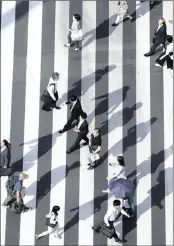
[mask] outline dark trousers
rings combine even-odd
[[[165,44],[164,43],[156,42],[154,41],[156,40],[153,40],[153,44],[150,49],[150,52],[148,52],[152,55],[156,53],[155,52],[156,48],[160,45],[164,45],[163,46],[165,49]]]
[[[71,115],[63,129],[64,132],[69,130],[74,120],[78,120],[73,117]]]
[[[56,107],[56,103],[57,103],[59,96],[58,98],[58,94],[56,91],[55,95],[56,101],[54,101],[51,97],[50,95],[50,98],[45,102],[44,103],[42,107],[43,110],[51,109]]]
[[[68,37],[68,43],[70,44],[74,43],[77,49],[78,48],[80,47],[80,41],[72,41],[71,36],[71,32],[69,32]]]
[[[166,54],[165,56],[165,50],[157,59],[155,62],[159,64],[161,66],[163,66],[167,58]]]
[[[81,140],[83,140],[87,143],[89,143],[89,139],[87,138],[87,134],[85,133],[86,134],[82,134],[78,133],[78,135],[74,143],[69,150],[71,152],[72,152],[77,149],[78,145],[80,144]]]
[[[114,230],[115,231],[114,223],[114,221],[109,221],[110,228]],[[115,233],[117,232],[115,232],[114,237],[115,240],[118,240],[119,239],[117,234]]]

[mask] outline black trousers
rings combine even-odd
[[[165,50],[157,59],[155,62],[159,64],[159,65],[163,67],[165,62],[167,62],[167,68],[173,69],[173,62],[171,58],[170,59],[170,55],[165,55]]]
[[[58,94],[56,91],[55,95],[56,101],[54,101],[51,97],[50,95],[50,97],[47,101],[43,103],[42,110],[47,110],[48,109],[55,108],[56,107],[56,103],[58,100]]]
[[[114,230],[115,231],[114,223],[114,221],[109,221],[110,228]],[[115,232],[114,237],[115,240],[118,240],[119,239],[117,234],[115,233],[117,232]]]
[[[84,134],[82,134],[78,133],[78,135],[74,143],[70,148],[69,151],[72,152],[77,149],[78,145],[80,144],[81,140],[83,140],[87,143],[89,143],[89,140],[86,133]]]
[[[63,129],[64,132],[69,130],[74,120],[79,120],[73,117],[71,115]]]
[[[157,47],[161,44],[162,44],[164,48],[165,46],[165,45],[161,43],[158,42],[154,42],[150,49],[150,52],[148,52],[152,55],[155,54],[155,51]]]
[[[68,43],[70,44],[74,43],[77,49],[78,48],[80,47],[80,41],[72,41],[71,36],[71,32],[69,32],[68,37]]]

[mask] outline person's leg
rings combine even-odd
[[[68,39],[68,44],[65,45],[65,47],[70,47],[72,42],[71,36],[71,32],[70,31],[67,37]]]
[[[132,19],[132,17],[129,13],[128,10],[125,14],[123,19],[130,18],[128,19]]]
[[[121,242],[121,241],[118,236],[115,230],[114,223],[114,221],[109,221],[110,228],[114,230],[115,231],[114,236],[115,241],[117,242]]]
[[[54,229],[54,237],[59,238],[60,240],[61,236],[59,234],[59,225],[57,223],[57,225]]]
[[[74,143],[70,148],[68,152],[69,153],[70,153],[76,150],[80,143],[82,139],[81,133],[80,135],[79,133]]]
[[[5,206],[9,206],[16,200],[15,197],[13,197],[9,195],[7,195],[7,197],[4,201],[2,205]]]
[[[165,52],[163,52],[157,59],[155,62],[155,66],[158,66],[163,67],[165,62],[167,58],[167,55],[166,57]]]
[[[52,233],[51,232],[47,230],[48,231],[45,231],[37,235],[36,234],[36,239],[39,239],[40,238],[48,235]]]
[[[64,127],[62,131],[64,132],[68,130],[70,129],[68,128],[70,128],[72,123],[74,120],[74,118],[70,117],[67,122],[67,123]]]
[[[49,111],[51,111],[50,106],[50,105],[48,102],[44,102],[42,108],[42,110]]]

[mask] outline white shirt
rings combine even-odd
[[[47,85],[47,90],[53,100],[56,101],[55,94],[55,93],[57,90],[57,81],[54,81],[52,78],[52,76],[49,80],[48,87]],[[53,85],[50,86],[50,84],[55,84],[55,86]]]
[[[124,167],[120,165],[115,165],[114,168],[115,169],[114,172],[110,178],[111,179],[115,177],[115,178],[120,179],[118,178],[122,178],[126,179],[125,172],[125,167]]]
[[[114,221],[120,213],[125,214],[123,215],[128,216],[128,214],[121,208],[123,207],[117,206],[119,207],[115,207],[111,206],[113,207],[109,208],[105,216],[104,217],[104,221],[107,225],[108,223],[108,221]]]
[[[45,216],[48,218],[50,218],[50,224],[54,224],[58,223],[58,216],[51,212]]]
[[[80,30],[80,26],[79,21],[75,20],[72,22],[71,30],[73,31],[77,31]]]
[[[79,123],[77,127],[79,129],[81,125],[82,125],[85,120],[81,120],[80,122],[79,120]]]
[[[72,111],[77,101],[76,99],[75,103],[74,101],[71,108],[71,112]]]

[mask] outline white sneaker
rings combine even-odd
[[[68,44],[63,45],[66,47],[70,47],[70,46],[69,42]]]
[[[155,66],[158,67],[163,67],[157,63],[155,63]]]
[[[75,51],[79,51],[79,48],[75,48]]]

